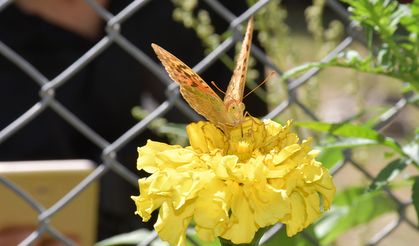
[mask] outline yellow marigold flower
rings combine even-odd
[[[291,236],[302,230],[317,219],[323,211],[329,209],[335,190],[332,178],[324,167],[314,159],[319,152],[310,149],[310,139],[300,143],[297,135],[290,131],[291,121],[284,126],[269,120],[261,121],[252,117],[246,117],[242,124],[225,133],[209,122],[199,122],[188,125],[187,130],[190,141],[190,146],[183,148],[177,145],[169,145],[149,140],[145,146],[138,149],[137,169],[149,172],[151,176],[139,180],[140,195],[132,197],[137,207],[136,213],[146,221],[150,219],[151,214],[155,209],[160,208],[157,222],[154,226],[160,237],[173,245],[182,246],[186,244],[186,229],[193,219],[198,236],[204,240],[212,240],[218,236],[238,244],[251,242],[257,230],[280,222],[286,225],[287,235]]]

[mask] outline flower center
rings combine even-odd
[[[252,155],[253,151],[253,144],[245,140],[240,140],[237,145],[236,154],[239,158],[240,161],[245,161],[249,159]]]
[[[239,141],[237,149],[238,154],[242,154],[245,153],[250,152],[252,151],[250,147],[250,145],[247,141],[243,140]]]

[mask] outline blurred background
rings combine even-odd
[[[52,230],[41,231],[39,221],[44,222],[49,218],[48,209],[73,188],[73,194],[60,201],[68,203],[87,187],[99,186],[90,195],[93,199],[82,200],[98,215],[92,217],[92,231],[97,241],[144,227],[153,228],[134,215],[135,205],[129,197],[138,194],[137,177],[146,175],[136,170],[137,147],[144,145],[147,139],[184,144],[188,144],[183,125],[199,118],[179,96],[151,49],[150,43],[159,44],[196,70],[206,82],[215,81],[219,88],[226,88],[241,39],[240,27],[251,14],[256,19],[247,91],[252,89],[274,70],[276,76],[245,99],[246,109],[252,116],[273,118],[278,121],[345,123],[366,127],[412,149],[401,154],[378,141],[373,144],[347,144],[340,148],[325,148],[321,159],[333,173],[338,190],[337,204],[328,216],[289,243],[315,245],[409,244],[419,239],[415,210],[412,204],[412,177],[418,174],[415,159],[419,157],[415,136],[419,121],[419,115],[416,90],[401,76],[380,69],[389,63],[371,62],[378,69],[367,68],[361,60],[334,60],[321,66],[323,70],[299,65],[320,61],[331,56],[346,59],[349,50],[362,57],[378,57],[386,41],[379,33],[368,32],[368,25],[359,24],[359,28],[351,21],[346,2],[317,0],[284,1],[228,0],[224,1],[172,0],[159,1],[63,0],[6,0],[0,2],[0,160],[3,165],[15,165],[17,161],[71,160],[80,159],[92,160],[92,164],[78,168],[79,176],[71,174],[65,176],[70,180],[65,192],[35,214],[30,225],[0,225],[0,237],[6,238],[11,229],[26,229],[19,238],[41,242],[36,237],[28,239],[29,234],[38,228],[40,235],[47,234],[54,238],[61,238]],[[321,148],[337,141],[336,134],[313,131],[306,127],[296,127],[301,139],[314,135],[316,147]],[[0,174],[1,185],[11,191],[10,186],[24,187],[3,170]],[[380,173],[390,162],[408,160],[391,169],[392,177]],[[380,174],[387,177],[379,187],[375,181]],[[395,33],[407,36],[409,31],[396,28]],[[63,231],[61,236],[77,241],[74,237]],[[27,193],[36,200],[38,190]],[[375,192],[364,193],[373,183]],[[53,172],[69,172],[56,169],[48,162]],[[348,219],[355,214],[362,214],[362,218]],[[76,165],[58,161],[57,165]],[[300,72],[290,73],[296,66]],[[332,230],[338,222],[343,226]],[[418,9],[418,0],[411,5]],[[361,133],[349,136],[362,138]],[[278,238],[284,236],[279,228]],[[385,7],[385,1],[377,1]],[[85,222],[74,220],[74,224]]]

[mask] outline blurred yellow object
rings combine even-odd
[[[0,162],[0,176],[12,182],[29,195],[45,208],[49,208],[65,195],[72,189],[90,173],[91,173],[95,166],[91,161],[85,160],[52,160],[47,161]],[[55,214],[51,216],[50,223],[55,229],[70,238],[74,240],[81,245],[94,245],[96,234],[98,208],[98,185],[95,181],[79,194]],[[3,185],[0,185],[0,232],[23,228],[36,228],[38,224],[38,212],[16,193]],[[45,239],[52,238],[45,234],[40,238]]]

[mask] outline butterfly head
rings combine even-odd
[[[239,124],[242,122],[244,113],[245,107],[244,103],[240,101],[232,101],[232,102],[226,105],[228,114],[231,118],[231,120],[234,126],[235,125]]]

